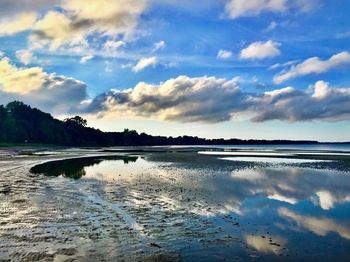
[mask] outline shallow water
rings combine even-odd
[[[321,143],[317,144],[294,144],[276,145],[270,144],[272,145],[263,145],[265,144],[259,145],[210,145],[196,146],[194,147],[203,148],[226,149],[242,149],[271,150],[284,150],[282,149],[291,150],[291,149],[298,150],[322,150],[343,151],[350,152],[350,143]],[[188,148],[189,146],[172,146],[172,148]],[[163,146],[158,147],[161,148],[165,146]]]
[[[273,158],[272,162],[265,158],[229,157],[210,155],[201,155],[194,152],[169,152],[107,157],[92,157],[50,162],[33,167],[30,174],[25,168],[8,172],[0,179],[18,179],[9,192],[3,193],[0,209],[0,258],[19,260],[69,261],[74,258],[80,261],[113,261],[118,260],[137,261],[152,260],[215,261],[284,261],[288,260],[309,261],[350,261],[350,172],[348,162],[311,160],[303,161]]]

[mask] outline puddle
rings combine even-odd
[[[324,160],[306,159],[286,158],[281,158],[263,157],[225,157],[219,159],[230,161],[249,162],[256,162],[274,164],[282,164],[280,165],[287,164],[291,164],[310,163],[315,163],[319,162],[332,161],[330,160]]]
[[[48,162],[43,164],[37,165],[31,168],[30,172],[34,174],[42,174],[55,177],[61,176],[74,179],[87,178],[92,178],[106,180],[112,179],[121,174],[124,175],[129,175],[135,172],[139,172],[147,166],[147,162],[136,156],[111,156],[109,157],[97,157],[79,158]]]

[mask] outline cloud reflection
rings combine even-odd
[[[325,236],[329,233],[334,232],[338,234],[342,237],[346,239],[350,239],[350,228],[341,224],[337,222],[332,219],[324,218],[318,218],[310,216],[306,216],[295,213],[286,208],[280,208],[278,211],[279,215],[283,217],[291,220],[295,222],[298,226],[306,229],[320,236]]]
[[[266,238],[262,238],[261,236],[250,235],[246,235],[245,238],[247,245],[251,247],[260,252],[267,253],[272,253],[277,254],[281,253],[281,249],[280,247],[281,245],[285,245],[287,242],[287,240],[281,237],[271,237],[276,240],[275,241],[275,242],[268,241],[270,240]],[[277,241],[280,244],[276,244]]]

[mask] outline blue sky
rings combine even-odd
[[[314,0],[205,0],[201,1],[149,0],[13,0],[0,0],[0,103],[6,103],[16,98],[60,117],[79,114],[88,119],[89,125],[108,131],[117,131],[129,128],[152,134],[171,135],[196,135],[204,137],[224,137],[282,139],[316,139],[324,141],[350,141],[347,132],[350,126],[350,21],[350,2],[345,0],[330,1]]]

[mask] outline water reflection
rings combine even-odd
[[[111,160],[117,161],[126,164],[137,161],[138,157],[134,156],[107,156],[103,157],[97,157],[79,158],[63,160],[55,161],[48,162],[43,164],[37,165],[31,168],[30,172],[34,174],[43,174],[47,176],[57,177],[61,176],[74,179],[79,179],[87,175],[86,168],[96,166],[100,164],[104,161]]]
[[[249,235],[245,235],[245,240],[248,246],[249,246],[260,252],[267,253],[271,253],[280,254],[282,250],[281,250],[280,246],[285,245],[287,244],[287,240],[284,238],[277,236],[271,236],[268,238],[266,237],[262,238],[261,236]],[[273,239],[275,240],[273,242],[272,238]]]
[[[286,208],[279,208],[278,211],[279,215],[295,222],[298,226],[306,229],[320,236],[325,236],[329,233],[335,232],[345,239],[350,239],[350,225],[346,226],[332,219],[324,218],[319,218],[311,216],[307,216],[301,215],[291,211]]]
[[[250,258],[254,255],[271,261],[271,256],[286,260],[291,250],[302,260],[307,260],[305,252],[313,253],[313,258],[322,261],[326,253],[332,258],[337,257],[343,260],[349,258],[347,252],[350,248],[350,225],[348,219],[350,215],[350,174],[333,168],[328,170],[289,166],[282,160],[283,165],[278,165],[278,160],[274,161],[273,166],[258,166],[253,163],[248,169],[246,163],[243,167],[230,161],[224,161],[213,155],[210,163],[207,158],[196,159],[181,155],[177,158],[185,159],[189,164],[185,165],[168,161],[169,156],[164,156],[167,161],[151,161],[135,156],[127,156],[111,158],[94,158],[67,160],[43,164],[32,168],[32,172],[53,176],[62,176],[76,179],[81,178],[96,182],[103,182],[97,197],[90,193],[89,199],[98,199],[98,206],[111,207],[125,220],[135,221],[136,227],[145,236],[149,236],[161,246],[173,250],[181,250],[183,255],[200,257],[210,260],[218,251],[226,258],[230,258],[234,249],[244,259]],[[201,160],[211,164],[201,166],[197,163]],[[194,160],[197,164],[196,168],[190,167]],[[183,251],[185,243],[190,249]],[[311,246],[300,244],[311,242]],[[99,186],[93,185],[95,191]]]
[[[287,167],[283,168],[259,168],[255,170],[244,170],[231,173],[233,180],[243,188],[242,195],[236,197],[242,200],[248,197],[261,196],[291,204],[296,204],[301,201],[308,200],[326,210],[333,208],[338,203],[350,202],[350,178],[349,174],[334,170],[316,170],[308,168],[296,168]]]

